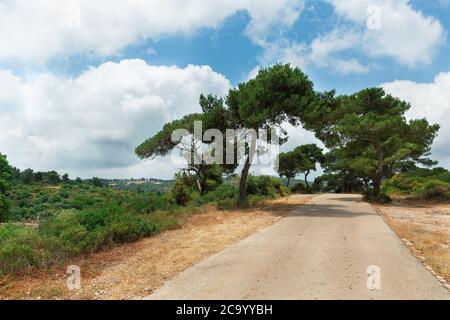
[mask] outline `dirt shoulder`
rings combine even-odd
[[[81,280],[82,290],[75,292],[69,292],[66,287],[66,266],[44,271],[40,270],[33,270],[21,275],[0,279],[0,299],[137,299],[147,296],[163,285],[165,281],[169,279],[208,256],[220,251],[237,242],[275,223],[298,205],[308,202],[313,197],[296,195],[291,197],[267,202],[255,208],[239,211],[222,211],[210,210],[206,213],[191,216],[181,228],[164,232],[137,242],[90,255],[84,258],[75,259],[67,265],[78,265],[81,270]]]
[[[450,290],[450,204],[428,203],[415,200],[401,199],[396,199],[392,204],[386,205],[373,205],[377,212],[382,215],[388,224],[406,244],[414,255],[425,264],[428,270],[435,274],[440,281],[446,284],[447,288]]]

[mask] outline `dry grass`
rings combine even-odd
[[[69,263],[80,266],[82,273],[82,290],[78,292],[69,292],[66,288],[65,267],[55,268],[46,271],[38,270],[14,277],[8,277],[0,280],[0,299],[137,299],[150,294],[163,285],[165,281],[205,258],[273,224],[295,207],[310,200],[313,196],[293,196],[291,197],[266,202],[256,207],[238,211],[218,211],[212,208],[207,212],[189,217],[181,228],[164,232],[137,242],[121,246],[108,251],[97,253],[84,258],[75,259]]]
[[[435,273],[440,280],[450,283],[450,205],[446,204],[429,203],[411,200],[399,199],[388,205],[374,205],[375,209],[380,213],[391,227],[405,242],[410,248],[412,252],[426,265],[429,270]]]

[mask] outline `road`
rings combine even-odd
[[[305,205],[298,207],[292,214],[266,229],[237,243],[223,251],[208,258],[183,272],[168,282],[159,290],[146,299],[303,299],[450,299],[449,291],[414,257],[410,254],[407,248],[369,204],[361,201],[360,196],[328,194],[318,196]],[[375,271],[368,277],[368,269]]]

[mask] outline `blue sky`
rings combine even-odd
[[[338,93],[348,94],[369,86],[382,86],[390,93],[412,103],[411,117],[425,117],[443,127],[433,150],[433,156],[446,166],[450,166],[448,115],[450,84],[450,48],[448,38],[450,27],[450,0],[400,0],[285,0],[275,1],[257,0],[192,1],[133,0],[126,3],[117,0],[92,2],[85,0],[61,1],[32,1],[17,0],[0,3],[0,64],[0,86],[4,89],[0,96],[0,152],[7,154],[12,163],[22,168],[31,167],[40,170],[56,169],[78,176],[102,175],[108,177],[150,176],[168,178],[176,169],[161,158],[143,164],[132,153],[136,145],[159,130],[165,122],[188,113],[198,111],[197,98],[202,91],[223,95],[231,87],[252,77],[259,68],[281,62],[301,67],[314,82],[317,90],[336,89]],[[286,148],[315,141],[313,136],[299,128],[290,128],[291,138]],[[378,23],[375,28],[368,28],[368,21]]]
[[[245,33],[251,18],[247,12],[238,12],[226,18],[217,28],[206,28],[197,30],[191,35],[182,34],[170,36],[164,36],[160,39],[143,41],[126,47],[121,50],[119,55],[102,57],[81,55],[75,55],[70,57],[56,58],[48,64],[48,68],[54,73],[72,76],[80,74],[89,67],[96,66],[108,61],[119,61],[124,59],[139,58],[153,65],[175,65],[179,67],[184,67],[190,64],[197,65],[209,65],[217,72],[226,76],[234,85],[247,79],[248,75],[255,66],[260,64],[264,49],[251,41]],[[450,46],[447,40],[440,47],[430,64],[422,64],[412,67],[399,64],[394,60],[388,57],[372,58],[358,52],[346,53],[339,53],[338,56],[349,56],[354,57],[367,64],[376,64],[376,72],[372,72],[358,75],[352,74],[338,74],[323,68],[312,67],[308,68],[308,74],[314,81],[319,90],[335,89],[342,93],[350,93],[367,86],[375,86],[398,79],[407,79],[419,82],[431,82],[437,73],[450,70]],[[320,35],[325,34],[331,30],[335,24],[341,23],[345,25],[334,13],[333,5],[325,1],[307,0],[300,17],[290,29],[284,31],[284,36],[291,41],[310,42]],[[439,20],[445,30],[450,30],[450,1],[438,1],[416,0],[410,2],[411,7],[425,15],[434,17]]]

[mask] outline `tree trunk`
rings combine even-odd
[[[309,169],[305,174],[305,184],[307,189],[309,189],[309,186],[307,178],[310,173]]]
[[[237,207],[240,208],[245,204],[245,202],[247,194],[247,184],[248,176],[251,165],[253,161],[253,157],[255,153],[256,149],[256,136],[254,140],[252,137],[249,150],[249,154],[243,167],[241,174],[239,189],[239,199],[238,197]]]
[[[287,177],[288,181],[287,179],[287,185],[285,186],[289,187],[291,179],[290,177]]]
[[[373,189],[374,195],[375,197],[379,197],[381,193],[381,184],[383,176],[384,168],[384,151],[381,147],[377,147],[377,151],[378,165],[375,174],[373,178]]]

